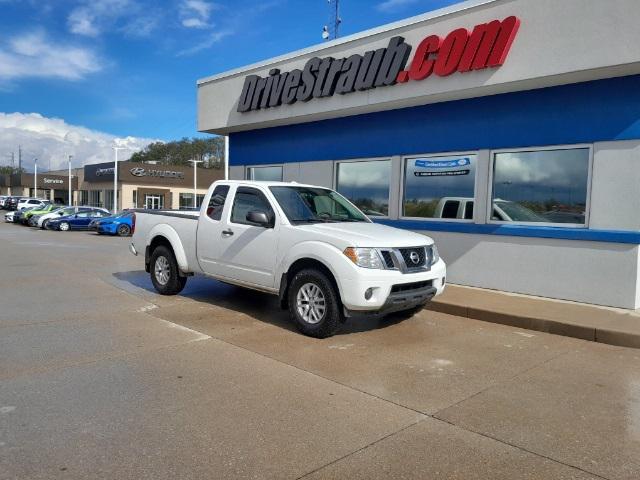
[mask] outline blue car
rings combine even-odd
[[[87,230],[92,221],[101,218],[105,218],[109,216],[109,212],[107,210],[99,208],[92,208],[85,211],[80,211],[74,214],[53,219],[50,220],[47,224],[48,229],[63,231],[76,230]]]
[[[124,211],[117,215],[105,218],[97,219],[93,220],[89,226],[89,230],[94,230],[99,234],[106,234],[122,236],[127,236],[131,234],[133,229],[133,212]]]

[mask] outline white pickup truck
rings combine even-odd
[[[323,187],[281,182],[217,181],[208,189],[200,212],[138,210],[133,221],[133,235],[130,251],[135,255],[144,254],[146,269],[156,290],[163,295],[175,295],[183,289],[189,276],[199,272],[221,281],[278,295],[282,308],[288,308],[292,319],[304,334],[319,338],[334,335],[345,317],[358,313],[386,313],[420,308],[445,288],[446,267],[430,237],[374,223],[356,207],[337,192]]]

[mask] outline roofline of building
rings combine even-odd
[[[342,45],[375,35],[385,33],[396,29],[414,25],[419,23],[457,13],[485,5],[498,2],[502,0],[467,0],[462,2],[402,20],[377,27],[360,32],[328,42],[315,45],[279,56],[203,78],[197,81],[197,86],[241,74],[251,70],[263,68],[275,63],[291,60],[300,57],[335,46]]]

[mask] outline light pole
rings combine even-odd
[[[129,148],[125,147],[112,146],[115,154],[114,169],[114,179],[113,202],[113,213],[116,214],[117,212],[117,193],[118,171],[118,150],[126,150]]]
[[[71,167],[72,155],[69,155],[68,158],[68,205],[71,206],[73,205],[72,198],[72,190],[71,181],[72,183]]]
[[[34,198],[38,198],[37,189],[37,163],[38,159],[36,157],[34,160]]]
[[[194,169],[194,189],[193,206],[195,210],[197,207],[197,164],[204,162],[201,160],[189,160],[189,162],[193,163]]]

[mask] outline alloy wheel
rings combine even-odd
[[[318,324],[323,318],[326,311],[326,301],[325,296],[321,288],[317,285],[313,283],[305,283],[298,291],[296,298],[296,304],[298,313],[303,320],[310,324]]]
[[[159,256],[156,260],[154,267],[155,277],[159,284],[164,285],[168,283],[170,276],[170,266],[169,262],[165,256]]]

